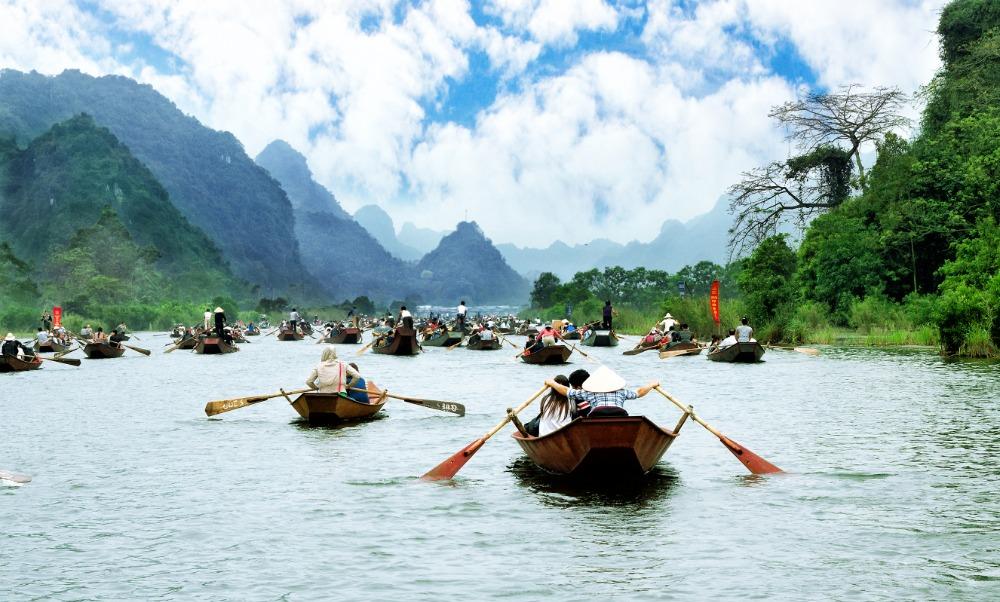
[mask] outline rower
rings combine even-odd
[[[108,339],[113,347],[121,348],[121,344],[125,339],[123,335],[119,333],[117,329],[113,329],[111,335]]]
[[[289,315],[289,321],[290,327],[293,333],[296,331],[297,324],[301,319],[300,315],[297,311],[297,309],[293,307]]]
[[[546,380],[545,384],[560,394],[566,396],[572,401],[585,401],[589,403],[590,409],[589,417],[623,416],[628,414],[623,407],[626,401],[643,397],[658,386],[659,382],[655,380],[635,391],[626,388],[626,381],[606,366],[601,366],[583,382],[581,389],[572,389],[553,380]]]
[[[215,308],[214,313],[214,323],[216,335],[221,338],[226,338],[225,335],[224,329],[226,321],[226,317],[223,309],[220,306]]]
[[[458,330],[464,331],[465,327],[466,317],[468,309],[466,305],[464,300],[461,300],[459,305],[457,308],[457,316]]]
[[[15,337],[13,333],[8,332],[5,337],[0,352],[4,356],[16,357],[33,356],[33,353]]]
[[[80,333],[80,337],[88,341],[94,334],[90,324],[88,324],[83,328],[81,329]]]
[[[551,325],[546,325],[541,332],[539,336],[544,346],[547,347],[552,346],[556,344],[556,340],[559,336],[558,332],[553,329]]]
[[[36,339],[40,347],[41,346],[47,344],[49,341],[49,333],[44,330],[40,327],[38,327],[36,335]]]
[[[412,314],[407,310],[406,306],[401,306],[399,316],[399,321],[403,327],[410,329],[414,328]]]

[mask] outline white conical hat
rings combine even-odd
[[[11,341],[15,340],[15,337],[13,333],[9,332],[8,332],[5,337],[4,341]]]
[[[665,314],[664,319],[673,319],[673,317],[669,312]]]
[[[224,311],[221,307],[217,307],[214,311],[216,313],[224,313]]]
[[[601,366],[593,373],[589,377],[582,385],[583,390],[596,393],[606,393],[620,390],[626,387],[626,382],[623,378],[613,371],[605,366]]]

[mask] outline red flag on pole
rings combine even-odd
[[[719,301],[719,288],[720,284],[719,280],[714,280],[712,283],[710,293],[710,306],[713,319],[716,324],[720,324]]]
[[[61,306],[54,306],[52,310],[53,324],[54,327],[61,327],[62,310]]]

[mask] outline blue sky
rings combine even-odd
[[[783,0],[489,0],[343,0],[339,2],[280,0],[255,4],[233,0],[0,0],[0,18],[7,34],[0,39],[0,66],[51,73],[72,67],[92,74],[119,73],[149,84],[210,127],[233,132],[253,156],[273,139],[283,138],[306,155],[317,179],[334,193],[349,212],[371,202],[387,209],[396,221],[438,228],[469,215],[496,241],[535,244],[550,234],[542,216],[572,217],[575,237],[650,240],[665,219],[687,219],[711,209],[742,171],[785,156],[791,150],[767,115],[769,108],[805,93],[848,84],[897,86],[910,93],[927,81],[938,67],[934,29],[942,0],[806,0],[792,4]]]

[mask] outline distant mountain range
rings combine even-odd
[[[546,270],[565,279],[580,271],[611,266],[621,266],[627,268],[644,267],[674,272],[703,260],[724,264],[728,255],[727,240],[731,219],[728,213],[728,199],[720,198],[712,210],[685,222],[670,220],[664,222],[657,237],[646,243],[634,241],[624,245],[605,239],[597,239],[587,243],[570,246],[558,240],[544,249],[518,247],[511,244],[496,245],[512,268],[532,279]]]

